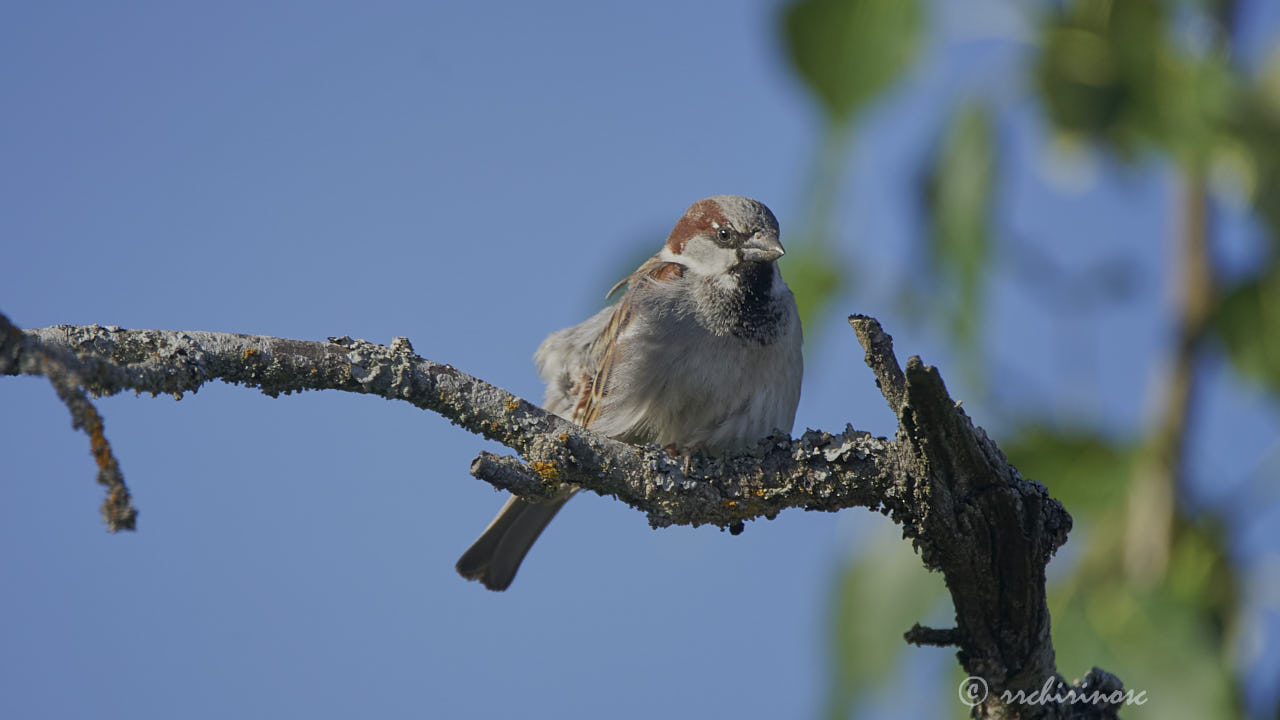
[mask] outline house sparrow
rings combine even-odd
[[[763,203],[740,196],[716,196],[695,202],[677,223],[660,251],[612,289],[606,298],[627,284],[621,300],[578,325],[550,334],[533,355],[539,375],[547,384],[544,409],[601,434],[632,444],[654,443],[687,451],[720,454],[747,448],[776,431],[790,432],[798,402],[802,375],[802,333],[793,295],[782,279],[775,261],[784,254],[775,217]],[[512,496],[480,537],[460,558],[455,568],[464,578],[478,580],[489,590],[506,590],[536,538],[578,488],[569,486],[554,502],[532,503]]]

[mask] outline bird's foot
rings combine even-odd
[[[691,461],[692,451],[687,448],[682,448],[674,443],[662,447],[672,458],[682,458],[682,471],[686,476],[691,472]]]

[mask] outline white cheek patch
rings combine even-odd
[[[697,274],[706,275],[719,275],[725,273],[731,268],[738,263],[737,251],[733,249],[720,247],[711,240],[702,236],[694,236],[688,240],[677,261],[685,265]]]

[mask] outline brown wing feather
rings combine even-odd
[[[610,298],[621,288],[625,285],[629,286],[637,279],[647,274],[658,266],[667,265],[677,265],[674,263],[667,262],[661,260],[659,256],[655,255],[646,261],[633,272],[616,283],[606,294],[606,299]]]
[[[628,284],[628,291],[618,303],[605,328],[593,343],[588,355],[596,364],[592,377],[584,377],[577,387],[578,397],[572,419],[575,423],[588,428],[598,416],[608,389],[609,380],[618,350],[618,339],[633,318],[632,295],[630,291],[638,281],[663,282],[674,280],[682,276],[684,267],[677,263],[662,261],[655,255],[610,290],[608,297],[624,284]]]

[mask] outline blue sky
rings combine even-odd
[[[800,226],[822,118],[781,60],[773,2],[715,3],[361,3],[12,3],[0,11],[0,232],[6,270],[0,309],[21,327],[67,323],[256,333],[318,340],[343,333],[383,343],[408,335],[418,352],[535,399],[542,395],[529,355],[546,333],[584,319],[633,260],[655,247],[691,200],[719,193],[749,194],[769,204],[787,231]],[[492,594],[455,576],[452,565],[503,500],[466,473],[472,456],[491,445],[404,404],[324,392],[272,400],[239,387],[211,386],[181,401],[119,396],[98,403],[141,514],[138,533],[108,536],[99,522],[91,458],[46,381],[10,377],[0,383],[0,446],[6,458],[1,513],[0,715],[7,717],[507,717],[520,712],[571,717],[814,716],[827,681],[824,631],[834,573],[856,545],[892,527],[872,513],[786,513],[735,538],[711,528],[651,531],[640,514],[595,496],[575,499],[541,540],[509,593]],[[1071,162],[1044,156],[1045,132],[1033,107],[1020,100],[1027,18],[994,0],[940,13],[935,46],[904,87],[864,119],[841,197],[838,237],[857,281],[814,335],[796,429],[857,427],[890,435],[894,426],[841,316],[853,311],[881,316],[903,356],[919,353],[950,376],[956,362],[943,337],[910,326],[895,305],[896,289],[916,281],[922,219],[907,200],[946,106],[980,90],[1003,109],[1001,233],[1050,235],[1054,259],[1073,268],[1128,253],[1146,261],[1137,299],[1105,315],[1062,320],[1030,301],[1014,279],[993,288],[990,352],[1016,347],[1025,358],[1009,376],[1009,395],[1128,434],[1140,430],[1152,366],[1163,349],[1164,244],[1176,188],[1159,162],[1117,175],[1095,157]],[[1211,505],[1276,463],[1276,411],[1218,369],[1192,465],[1222,475],[1192,493]],[[1240,514],[1240,553],[1264,572],[1254,603],[1263,608],[1280,597],[1275,504]],[[1245,267],[1257,251],[1257,228],[1227,208],[1228,266]],[[1119,250],[1106,242],[1119,234],[1139,239]],[[1263,12],[1249,27],[1276,27]],[[996,423],[966,403],[979,425]],[[1250,30],[1258,49],[1271,34]]]

